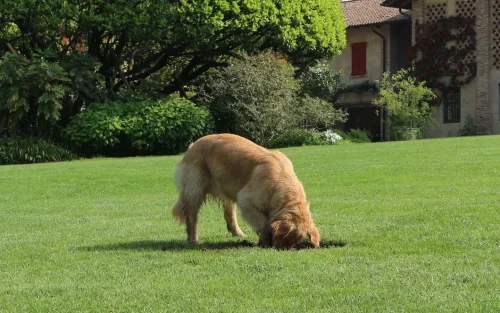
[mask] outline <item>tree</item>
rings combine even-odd
[[[167,94],[177,91],[183,92],[184,86],[213,67],[225,65],[228,58],[238,55],[242,51],[252,52],[272,48],[285,54],[296,64],[306,64],[315,59],[335,56],[345,45],[345,24],[339,1],[323,0],[174,0],[167,1],[141,0],[134,1],[126,0],[45,0],[4,0],[0,6],[1,15],[0,22],[0,50],[20,54],[30,61],[37,50],[55,49],[62,56],[75,52],[88,54],[98,60],[98,71],[102,76],[107,91],[111,96],[124,87],[131,90],[143,80],[153,76],[160,81],[161,92]]]

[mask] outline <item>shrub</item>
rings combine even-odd
[[[307,129],[327,129],[333,127],[336,122],[345,122],[348,114],[340,109],[335,109],[332,104],[332,103],[317,97],[311,97],[306,95],[297,99],[295,107],[295,123],[297,127]]]
[[[228,67],[220,69],[207,78],[197,97],[197,101],[210,107],[211,112],[215,120],[217,132],[232,132],[251,139],[259,144],[264,145],[292,127],[311,129],[319,129],[331,127],[338,121],[345,121],[346,114],[342,111],[335,109],[330,101],[333,88],[330,84],[339,85],[341,77],[322,64],[312,68],[300,79],[294,79],[294,69],[279,53],[264,53],[259,55],[247,56],[240,60],[233,60]]]
[[[7,53],[0,59],[0,116],[4,116],[8,124],[9,132],[14,135],[21,133],[35,135],[46,134],[52,134],[58,127],[57,123],[65,123],[69,118],[79,111],[84,104],[97,101],[103,97],[95,82],[98,75],[94,73],[95,63],[91,57],[77,54],[72,54],[62,57],[54,50],[44,50],[33,54],[29,61],[19,54]]]
[[[6,53],[0,60],[0,113],[6,116],[13,133],[16,134],[22,131],[25,133],[35,133],[34,129],[40,124],[53,123],[60,118],[60,111],[63,106],[63,98],[68,90],[66,83],[70,81],[68,75],[58,63],[52,62],[42,54],[35,54],[30,62],[26,61],[23,57],[17,54]],[[29,126],[24,126],[24,129],[20,129],[23,124]]]
[[[391,115],[391,126],[393,131],[398,130],[404,132],[416,130],[418,133],[424,128],[435,122],[434,114],[436,109],[428,103],[436,97],[431,89],[425,86],[425,82],[418,82],[415,78],[411,76],[409,70],[402,69],[395,74],[391,75],[384,73],[381,83],[380,93],[380,97],[373,100],[374,105],[385,107]]]
[[[322,132],[297,128],[293,128],[285,132],[269,142],[267,146],[270,148],[279,148],[299,146],[310,145],[325,145],[329,144],[327,139]]]
[[[329,143],[331,144],[335,144],[345,139],[337,133],[331,130],[326,130],[328,131],[325,131],[324,135]]]
[[[486,132],[485,128],[476,124],[473,119],[469,114],[466,118],[464,125],[458,130],[458,136],[473,136],[484,135],[487,133]]]
[[[353,143],[364,143],[371,142],[371,140],[366,132],[362,130],[358,129],[351,129],[350,131],[346,132],[346,140],[348,140]]]
[[[232,132],[251,139],[259,144],[264,145],[288,128],[294,123],[293,103],[297,88],[297,83],[293,77],[294,69],[286,60],[271,53],[265,53],[257,55],[246,56],[242,59],[234,59],[229,66],[218,70],[206,79],[198,101],[208,105],[215,120],[217,132]]]
[[[300,78],[300,86],[299,91],[301,95],[307,95],[325,100],[326,101],[333,101],[337,98],[339,91],[343,89],[346,85],[343,82],[342,72],[335,71],[327,62],[319,62],[305,71]]]
[[[66,140],[79,152],[93,155],[98,154],[110,156],[124,156],[154,154],[168,154],[177,153],[185,149],[190,142],[208,133],[211,126],[211,119],[208,110],[195,106],[191,101],[173,96],[166,99],[155,101],[143,101],[124,103],[113,102],[109,103],[92,105],[86,110],[78,115],[69,123],[64,132]]]
[[[73,160],[77,157],[65,148],[47,140],[35,137],[21,138],[16,138],[0,137],[0,164],[15,164],[38,163],[53,162]]]
[[[348,131],[334,130],[334,132],[335,132],[343,138],[343,143],[366,143],[371,142],[371,140],[369,136],[365,131],[358,129],[352,129]]]

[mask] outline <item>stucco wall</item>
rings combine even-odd
[[[438,108],[436,115],[436,120],[438,124],[428,129],[424,132],[424,136],[428,138],[445,137],[456,136],[458,131],[466,121],[468,114],[474,119],[476,115],[476,94],[477,78],[474,78],[469,84],[462,86],[460,91],[461,97],[460,119],[461,119],[460,123],[443,123],[444,117],[444,106],[442,103]]]
[[[373,31],[371,27],[361,27],[359,28],[349,28],[346,33],[347,43],[346,47],[339,56],[336,57],[329,62],[334,69],[343,71],[344,75],[344,79],[347,84],[356,84],[368,80],[372,81],[381,79],[383,66],[382,63],[382,39],[375,33]],[[367,41],[367,74],[362,76],[351,76],[351,72],[352,68],[351,64],[352,60],[351,45],[353,43]],[[384,25],[378,28],[374,27],[375,30],[387,38],[387,46],[390,40],[389,35],[389,25]]]

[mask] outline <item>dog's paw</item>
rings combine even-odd
[[[234,237],[246,238],[247,236],[246,234],[240,231],[241,232],[236,232],[231,235]]]

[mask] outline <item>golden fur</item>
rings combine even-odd
[[[236,204],[240,208],[242,216],[259,235],[259,245],[264,246],[273,246],[283,249],[292,248],[308,236],[313,247],[319,247],[320,234],[313,222],[302,184],[296,176],[291,161],[279,151],[270,151],[240,136],[229,134],[218,134],[202,137],[191,145],[178,165],[175,178],[179,193],[179,197],[171,212],[180,223],[185,223],[189,242],[198,242],[197,225],[198,213],[207,196],[213,196],[222,203],[228,230],[235,236],[245,236],[238,226],[236,212]]]

